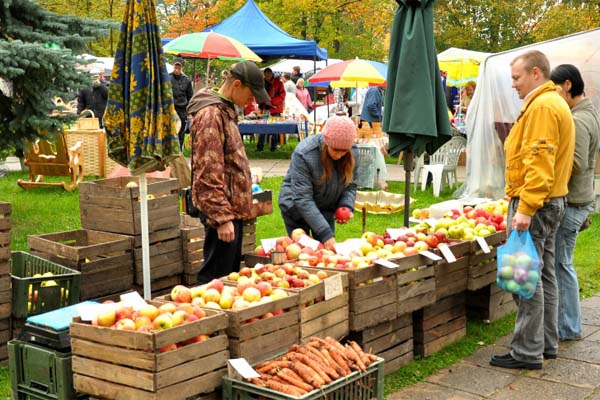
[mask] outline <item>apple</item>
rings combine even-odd
[[[528,274],[526,270],[519,268],[515,268],[513,272],[513,277],[516,282],[520,284],[526,282],[528,278]]]
[[[249,287],[244,290],[242,296],[246,301],[251,302],[255,302],[259,301],[261,297],[261,293],[260,290],[254,287]]]
[[[271,294],[273,289],[271,284],[265,281],[261,281],[257,283],[255,287],[260,291],[262,297],[263,296],[267,296]]]
[[[436,248],[439,242],[439,241],[438,237],[434,234],[430,234],[426,237],[425,241],[427,245],[431,248]]]
[[[159,311],[157,307],[153,305],[147,304],[148,305],[144,306],[140,309],[139,309],[138,313],[140,316],[144,316],[150,319],[150,320],[154,320],[159,314]]]
[[[347,207],[339,207],[335,212],[334,217],[335,221],[342,224],[349,222],[347,221],[352,218],[353,214],[351,210]]]
[[[424,241],[418,240],[420,241],[415,242],[413,248],[418,252],[424,251],[429,249],[429,248],[428,244]]]
[[[207,302],[204,307],[214,309],[220,310],[221,308],[219,304],[213,301],[209,301],[211,302]]]
[[[173,313],[176,311],[176,305],[172,303],[166,303],[161,305],[160,305],[158,309],[159,315],[161,314],[168,313],[172,314]]]
[[[204,285],[193,287],[191,289],[192,299],[199,297],[203,297],[207,288],[207,286],[205,283]]]
[[[236,299],[232,305],[231,309],[234,310],[241,310],[249,308],[251,306],[249,302],[240,297]]]
[[[193,310],[193,314],[200,319],[204,318],[206,315],[206,311],[205,311],[201,308],[197,306],[194,305],[192,306]]]
[[[513,268],[509,265],[504,265],[500,270],[500,277],[503,279],[507,280],[512,279],[513,275]]]
[[[302,249],[299,244],[295,243],[294,243],[287,245],[286,252],[286,256],[288,260],[293,260],[298,259],[298,258],[302,251]]]
[[[108,327],[112,326],[116,321],[116,314],[115,310],[110,310],[104,312],[97,315],[97,323],[99,326]]]
[[[192,299],[192,293],[190,289],[183,285],[177,285],[172,288],[170,295],[171,295],[171,300],[172,300],[179,303],[190,303]]]
[[[407,256],[412,256],[418,254],[418,251],[413,247],[407,247],[403,252],[404,255]]]
[[[206,303],[211,302],[213,302],[218,303],[220,299],[221,295],[221,294],[217,289],[213,288],[208,288],[205,294],[204,299]]]
[[[328,277],[327,271],[319,270],[316,274],[318,278],[322,280]]]
[[[159,330],[164,330],[173,327],[173,323],[172,314],[168,312],[166,312],[159,315],[154,319],[153,324],[154,329]]]
[[[205,302],[206,303],[203,297],[196,297],[195,299],[194,297],[191,304],[194,306],[201,307],[205,306]]]
[[[309,274],[308,279],[312,284],[316,284],[320,282],[320,279],[317,274]]]
[[[231,272],[228,276],[228,279],[232,281],[236,281],[238,280],[240,276],[239,273],[234,271],[235,272]]]
[[[532,262],[532,258],[528,255],[522,253],[517,256],[515,261],[515,265],[520,268],[527,269],[529,268]]]
[[[219,300],[219,306],[223,309],[229,309],[232,307],[234,300],[234,296],[227,292],[223,294],[222,294]]]
[[[188,314],[193,314],[193,305],[190,303],[182,303],[177,305],[176,310],[177,311],[183,310],[184,311]]]
[[[219,279],[214,279],[208,283],[207,289],[213,288],[217,290],[220,293],[222,293],[224,285],[223,281]]]
[[[296,228],[291,232],[291,236],[290,234],[292,240],[297,243],[300,239],[302,236],[306,235],[306,232],[301,228]]]
[[[172,344],[168,345],[165,346],[161,347],[160,347],[159,351],[162,353],[170,351],[177,350],[178,348],[176,344]]]
[[[264,251],[264,250],[263,246],[260,245],[255,248],[254,253],[255,255],[265,257],[269,255]]]
[[[277,289],[274,289],[272,295],[271,293],[271,297],[273,301],[288,297],[288,294],[284,290],[280,288],[275,288]]]
[[[124,330],[135,331],[137,328],[136,324],[132,319],[128,318],[124,318],[119,320],[115,323],[115,329],[120,330]]]
[[[529,270],[528,273],[528,281],[532,282],[533,283],[537,282],[539,278],[539,272],[536,270]]]
[[[140,315],[134,319],[134,324],[135,322],[136,329],[138,329],[144,326],[151,326],[152,324],[152,318],[151,320],[148,316]]]
[[[505,285],[507,291],[514,293],[518,291],[520,286],[519,285],[518,283],[513,280],[508,280]]]
[[[183,323],[187,318],[188,313],[186,311],[182,310],[176,310],[172,315],[172,320],[173,326],[177,326],[183,324]]]
[[[287,236],[283,236],[276,239],[276,245],[280,245],[283,249],[284,250],[291,244],[295,242],[289,237]]]
[[[239,272],[240,276],[245,276],[249,278],[253,275],[253,272],[251,268],[247,267],[242,267]]]

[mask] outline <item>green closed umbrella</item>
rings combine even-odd
[[[389,136],[389,154],[404,152],[404,166],[406,174],[406,183],[405,196],[406,200],[404,224],[408,225],[410,190],[410,174],[414,167],[414,157],[420,155],[425,151],[432,154],[453,135],[451,129],[437,58],[433,30],[433,5],[436,0],[396,0],[399,5],[394,18],[388,62],[387,89],[385,98],[382,128]]]

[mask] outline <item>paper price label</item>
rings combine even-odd
[[[439,249],[446,260],[447,262],[451,263],[456,262],[456,258],[449,247],[445,244],[441,244],[443,245],[438,245],[438,249]]]
[[[276,248],[276,244],[277,238],[269,238],[267,239],[261,239],[261,244],[263,248],[264,252],[268,254],[270,251],[275,249]]]
[[[140,295],[137,291],[133,291],[128,293],[122,294],[120,296],[121,301],[128,305],[133,307],[134,311],[138,311],[144,307],[148,305],[144,299]]]
[[[404,228],[387,228],[386,231],[389,235],[391,239],[395,241],[402,235],[406,232],[406,229]]]
[[[340,243],[338,243],[334,244],[334,247],[336,254],[344,256],[349,256],[350,254],[356,247],[350,243],[344,242]]]
[[[300,244],[305,247],[308,247],[316,251],[320,243],[319,241],[313,239],[306,235],[302,235],[298,242]]]
[[[259,378],[260,374],[250,366],[250,364],[243,358],[236,359],[228,359],[228,372],[230,377],[235,377],[236,373],[240,375],[243,379]]]
[[[100,304],[94,303],[81,303],[76,305],[77,311],[82,321],[91,321],[100,314],[109,311],[116,309],[116,303],[104,303]]]
[[[418,253],[434,261],[438,261],[443,259],[443,258],[429,251],[422,251]]]
[[[390,261],[383,259],[377,259],[375,262],[375,264],[380,265],[380,266],[392,269],[398,268],[398,264],[396,264]]]
[[[413,223],[418,224],[422,222],[422,220],[417,218],[411,217],[409,217],[409,222]]]
[[[435,226],[437,223],[437,219],[433,218],[429,218],[424,221],[431,227],[435,227]]]
[[[343,285],[341,273],[337,273],[323,280],[324,283],[325,301],[331,299],[343,294]]]
[[[476,236],[476,240],[480,247],[484,253],[490,253],[491,251],[491,250],[484,237]]]

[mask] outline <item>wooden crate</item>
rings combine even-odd
[[[151,280],[151,298],[156,298],[165,295],[170,294],[173,287],[181,283],[181,274],[167,277],[155,279]],[[134,285],[134,289],[143,296],[144,291],[143,284],[139,285]]]
[[[0,288],[0,319],[6,319],[10,318],[12,310],[12,295],[10,275],[6,274],[3,274],[0,282],[4,282],[8,284],[8,286],[4,286]]]
[[[417,356],[427,357],[435,353],[444,347],[466,336],[466,322],[465,293],[461,292],[442,299],[438,299],[434,305],[426,307],[413,313],[414,354]]]
[[[497,247],[506,241],[506,231],[501,231],[487,237],[485,239],[491,251],[488,253],[484,253],[477,241],[472,241],[469,261],[467,283],[467,289],[473,291],[489,285],[496,281],[497,267]]]
[[[288,350],[291,345],[299,342],[299,319],[298,294],[286,289],[289,297],[251,306],[243,310],[223,310],[229,316],[229,325],[227,329],[227,334],[229,338],[229,350],[232,358],[244,358],[251,364],[263,361]],[[172,302],[170,294],[165,294],[154,299],[158,303]],[[261,318],[268,313],[277,313],[268,318]],[[284,313],[278,313],[281,309]]]
[[[377,355],[385,360],[384,369],[386,374],[396,371],[413,360],[413,325],[412,314],[404,314],[396,319],[382,323],[359,332],[351,332],[347,339],[354,340],[367,352]]]
[[[8,352],[7,345],[8,341],[12,339],[11,325],[10,316],[5,318],[0,319],[0,365],[8,365]]]
[[[398,265],[397,272],[397,294],[398,316],[405,314],[410,314],[414,311],[434,303],[436,299],[436,283],[433,262],[429,259],[421,255],[388,260]]]
[[[154,231],[149,234],[150,269],[151,275],[151,281],[155,281],[159,279],[179,275],[183,272],[183,263],[181,239],[179,226],[175,227]],[[134,281],[136,285],[143,285],[142,243],[140,234],[133,237],[134,243]]]
[[[11,203],[4,202],[0,202],[0,268],[5,269],[8,264],[11,257],[10,247],[11,223]]]
[[[227,316],[218,310],[207,310],[207,316],[200,320],[168,329],[149,333],[130,331],[123,331],[86,324],[76,320],[72,323],[70,328],[74,387],[79,392],[106,399],[186,399],[197,394],[211,392],[221,385],[222,378],[226,373],[226,362],[229,357],[227,348],[228,340],[224,330],[227,326]],[[159,348],[190,339],[201,334],[210,335],[209,339],[184,346],[172,351],[161,352]]]
[[[33,254],[51,261],[77,270],[81,272],[80,300],[87,300],[122,292],[129,290],[133,287],[132,248],[132,237],[105,232],[83,229],[42,235],[28,235],[28,244]]]
[[[129,182],[139,183],[138,177],[126,176],[122,177],[79,183],[80,199],[81,228],[133,235],[141,234],[141,207],[139,187],[126,187]],[[179,197],[177,179],[148,178],[147,192],[148,196],[148,228],[150,233],[163,229],[178,228],[179,224]]]
[[[467,277],[469,262],[469,256],[471,248],[471,242],[467,241],[463,242],[451,243],[449,247],[456,258],[455,262],[449,263],[444,259],[435,263],[436,297],[439,299],[458,293],[464,292],[467,287]],[[435,253],[443,257],[439,250],[435,250]]]
[[[503,291],[495,282],[478,290],[466,292],[467,304],[466,309],[468,318],[475,319],[493,321],[497,320],[517,310],[517,306],[511,293]]]

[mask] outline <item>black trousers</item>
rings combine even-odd
[[[187,122],[187,113],[185,109],[182,109],[176,108],[176,112],[181,121],[181,125],[180,129],[178,133],[178,137],[180,145],[180,148],[183,149],[184,145],[184,141]]]
[[[226,276],[230,273],[235,271],[239,271],[240,267],[243,235],[243,220],[233,220],[235,235],[235,239],[231,242],[227,242],[221,241],[218,237],[217,229],[212,227],[206,223],[206,217],[202,212],[200,217],[205,229],[204,248],[204,262],[197,276],[198,284],[202,284],[207,283],[214,279]]]
[[[268,137],[270,144],[270,148],[271,150],[275,150],[277,148],[277,144],[279,139],[279,135],[277,134],[260,134],[258,139],[257,146],[257,150],[261,151],[264,150],[265,138],[266,137]]]

